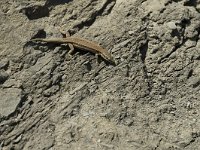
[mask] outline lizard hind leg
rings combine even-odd
[[[72,54],[74,51],[74,47],[70,42],[68,45],[70,49],[68,53],[68,55],[71,59],[72,58]]]

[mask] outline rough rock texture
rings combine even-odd
[[[91,150],[95,149],[138,150],[200,150],[200,20],[200,2],[196,0],[74,0],[3,0],[0,3],[0,108],[0,150],[48,150],[64,150],[68,149],[73,150],[84,149]],[[99,43],[110,52],[118,65],[114,66],[104,61],[97,62],[96,58],[92,53],[77,51],[70,59],[67,54],[69,46],[49,43],[34,43],[29,40],[36,37],[60,37],[59,28],[70,30],[73,36],[82,37]]]

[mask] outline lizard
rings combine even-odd
[[[105,49],[101,47],[98,43],[82,38],[76,37],[66,36],[62,38],[39,38],[31,39],[31,41],[38,41],[45,42],[49,43],[49,42],[53,43],[68,44],[70,48],[70,51],[68,53],[71,57],[71,55],[74,51],[74,47],[79,49],[82,50],[91,52],[97,55],[97,56],[99,55],[104,59],[112,64],[115,64],[115,62],[113,58],[109,52]]]

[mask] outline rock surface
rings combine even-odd
[[[20,103],[22,98],[21,95],[21,89],[13,88],[9,88],[7,89],[1,89],[0,94],[0,116],[4,117],[7,116],[11,115],[12,113],[16,111],[17,108]]]
[[[0,2],[0,70],[1,74],[0,93],[0,149],[5,150],[15,149],[20,150],[39,150],[50,149],[69,150],[85,149],[89,150],[98,149],[134,150],[139,149],[143,150],[158,149],[166,150],[171,149],[181,150],[185,149],[200,150],[200,39],[200,15],[199,11],[200,5],[199,1],[179,0],[80,0],[22,0],[11,1],[5,0]],[[36,37],[62,37],[59,28],[69,31],[75,36],[98,42],[103,47],[109,50],[116,62],[116,67],[102,60],[98,64],[95,56],[88,52],[82,52],[77,49],[72,58],[68,57],[67,53],[69,50],[69,46],[49,43],[34,43],[29,40]]]

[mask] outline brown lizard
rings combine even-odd
[[[78,48],[82,50],[89,51],[95,54],[99,55],[107,61],[113,64],[115,64],[115,62],[110,53],[105,49],[101,47],[98,43],[81,38],[75,37],[66,37],[62,38],[47,38],[49,39],[41,38],[37,38],[30,40],[33,41],[37,41],[48,42],[64,44],[65,43],[69,45],[70,49],[70,51],[68,53],[70,56],[74,50],[74,47]]]

